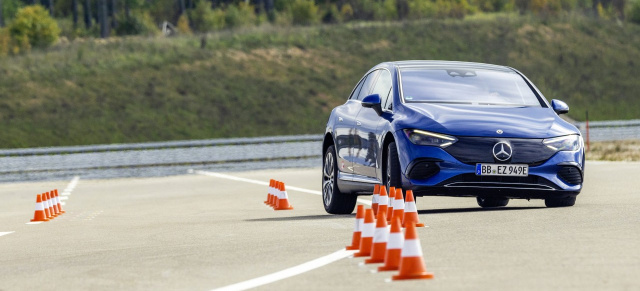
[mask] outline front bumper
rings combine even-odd
[[[583,162],[584,154],[582,149],[574,152],[562,151],[556,153],[542,163],[529,166],[529,177],[488,177],[475,175],[475,164],[461,162],[441,148],[432,146],[419,146],[412,143],[400,131],[396,140],[402,172],[403,188],[412,190],[416,196],[434,196],[438,195],[470,197],[479,196],[488,197],[493,196],[497,197],[534,199],[555,198],[563,198],[578,195],[581,191],[584,166]],[[423,178],[413,172],[415,166],[426,163],[439,168],[436,173],[425,172],[428,177]],[[572,171],[578,179],[567,179],[566,170]]]

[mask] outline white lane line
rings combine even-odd
[[[238,291],[250,289],[264,285],[301,274],[326,265],[349,256],[356,251],[348,251],[343,249],[323,257],[298,265],[281,271],[260,277],[246,281],[211,290],[214,291]]]
[[[244,178],[219,173],[197,170],[195,171],[191,169],[187,172],[203,175],[220,178],[249,183],[267,186],[270,184],[267,182]],[[292,186],[287,185],[285,190],[291,190],[306,193],[317,195],[322,195],[322,191],[311,190],[303,188]],[[360,198],[356,200],[363,204],[371,206],[371,202],[372,201]]]
[[[8,232],[0,232],[0,236],[2,236],[10,234],[14,232],[15,231],[10,231]]]
[[[37,221],[35,222],[31,222],[25,223],[28,225],[33,225],[42,223],[42,221]]]

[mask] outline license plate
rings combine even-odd
[[[476,176],[517,176],[524,177],[528,176],[528,165],[524,164],[491,164],[478,163],[476,166]]]

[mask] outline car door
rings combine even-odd
[[[381,136],[377,129],[381,119],[377,112],[372,108],[366,108],[362,107],[356,118],[356,132],[361,143],[357,144],[358,148],[354,148],[355,152],[354,163],[354,173],[362,182],[381,183],[381,177],[377,177],[377,170],[380,166],[377,162],[377,158],[380,152],[380,142]],[[385,69],[381,69],[375,82],[370,92],[364,96],[377,93],[382,99],[383,107],[391,91],[392,83],[391,75],[389,71]]]
[[[375,76],[374,72],[364,76],[358,84],[345,104],[337,107],[335,111],[334,131],[337,155],[337,165],[340,173],[348,174],[348,178],[342,177],[347,180],[352,180],[351,175],[353,174],[354,144],[359,144],[360,142],[357,137],[356,132],[356,124],[355,120],[359,111],[361,110],[361,92],[369,92],[371,87],[371,83]]]

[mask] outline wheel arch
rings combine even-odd
[[[323,140],[322,151],[322,156],[323,160],[324,160],[327,149],[332,145],[335,145],[335,142],[331,133],[326,133]]]

